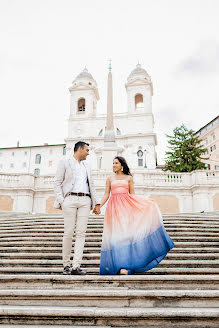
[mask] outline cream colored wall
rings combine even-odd
[[[214,125],[210,128],[200,135],[200,139],[202,139],[202,145],[206,148],[208,149],[208,153],[206,156],[206,157],[210,157],[202,162],[205,162],[203,163],[210,164],[210,169],[213,170],[215,170],[217,166],[219,171],[219,121],[218,123]],[[216,145],[216,149],[213,151],[211,151],[211,147],[214,145]],[[215,136],[215,140],[213,139],[213,135]]]

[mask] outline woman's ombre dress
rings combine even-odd
[[[160,263],[170,249],[175,245],[167,233],[163,225],[163,221],[158,207],[154,201],[148,198],[128,193],[129,189],[129,184],[127,180],[113,180],[111,183],[111,196],[108,202],[105,214],[102,246],[101,250],[100,275],[117,275],[120,269],[125,269],[129,270],[129,274],[140,273],[151,269]]]

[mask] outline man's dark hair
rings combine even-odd
[[[75,152],[80,148],[82,148],[83,149],[85,145],[89,146],[89,144],[85,142],[81,141],[80,141],[76,143],[74,147],[74,152]]]

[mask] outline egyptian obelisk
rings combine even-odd
[[[117,155],[123,151],[123,149],[122,148],[117,146],[116,144],[115,137],[114,125],[113,116],[113,92],[112,75],[112,71],[111,62],[110,60],[108,76],[107,97],[107,115],[106,126],[104,136],[104,147],[100,150],[102,150],[102,169],[112,169],[113,158]]]

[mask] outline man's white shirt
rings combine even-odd
[[[80,164],[73,156],[73,160],[75,161],[75,181],[74,185],[72,189],[72,192],[79,193],[79,192],[86,193],[90,194],[88,183],[88,177],[87,170],[82,160],[81,162],[80,160]]]

